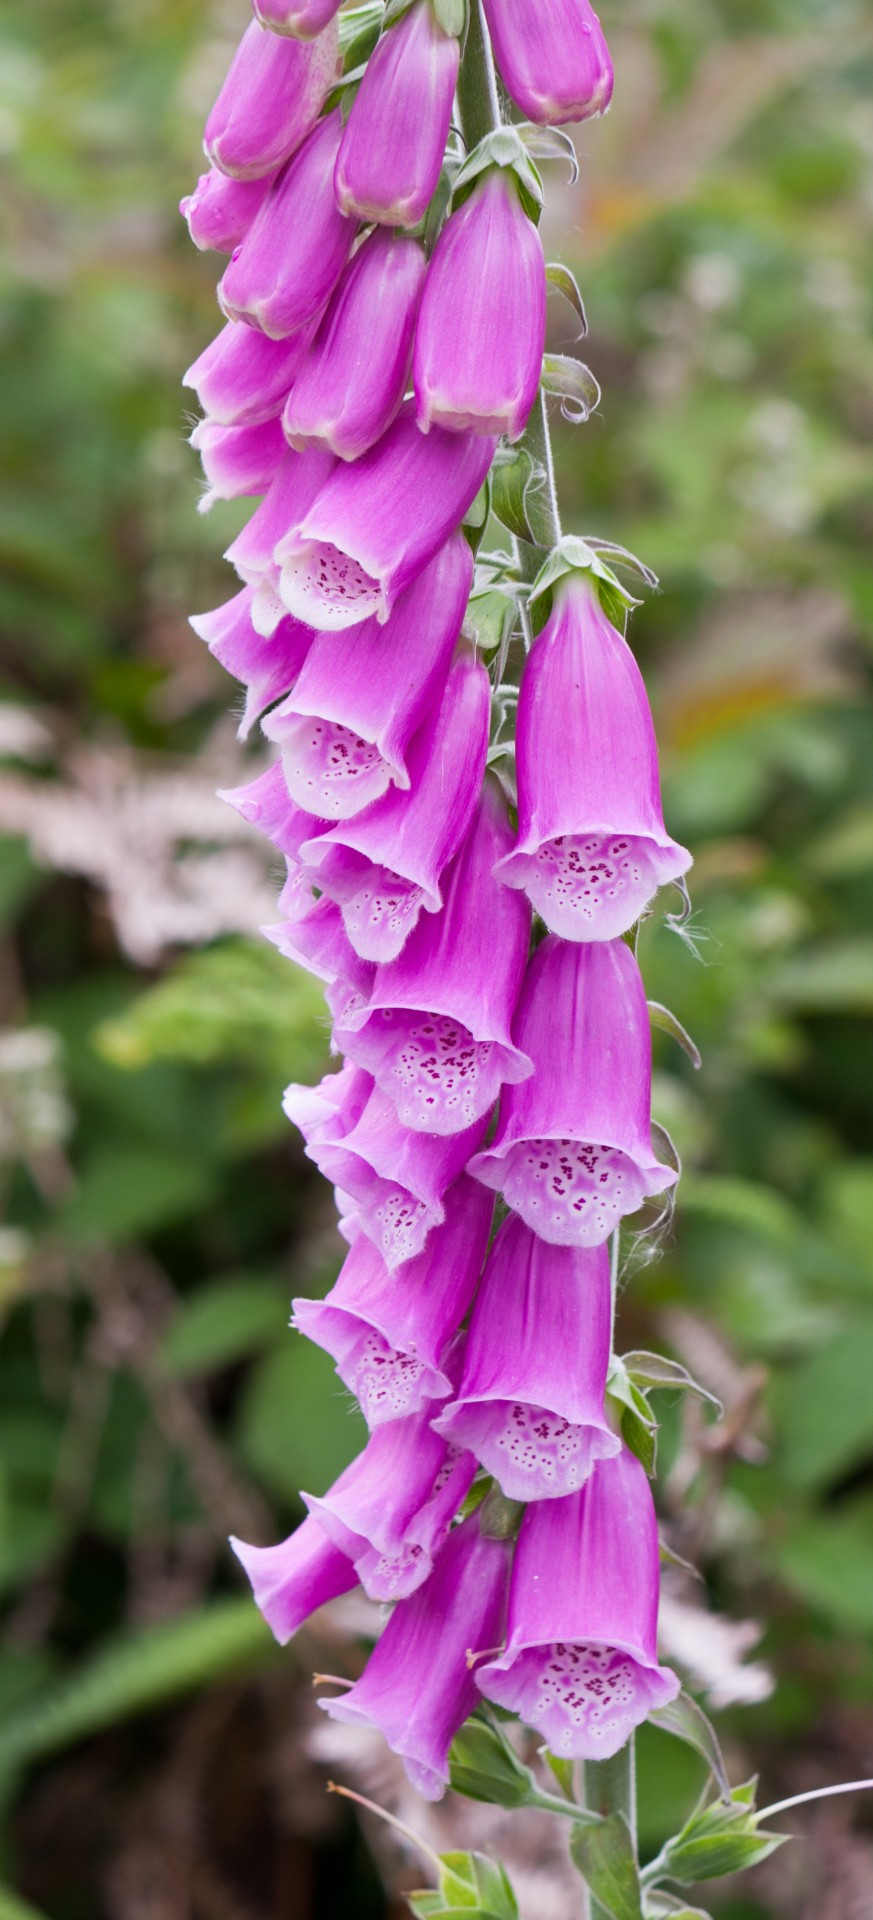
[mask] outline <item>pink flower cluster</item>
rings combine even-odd
[[[206,126],[209,171],[183,206],[196,243],[232,252],[218,292],[228,323],[187,374],[206,414],[194,433],[212,497],[261,496],[228,556],[242,584],[228,604],[192,623],[246,693],[242,732],[259,722],[277,757],[266,773],[225,797],[275,845],[287,864],[275,944],[324,982],[340,1067],[315,1088],[289,1087],[285,1107],[334,1190],[349,1254],[327,1299],[295,1301],[295,1327],[330,1353],[371,1428],[368,1445],[287,1541],[269,1549],[233,1542],[265,1616],[282,1642],[323,1602],[355,1586],[395,1608],[360,1681],[324,1706],[334,1717],[376,1722],[426,1795],[444,1791],[451,1738],[482,1695],[520,1713],[558,1755],[607,1758],[679,1683],[657,1663],[658,1541],[649,1483],[606,1408],[612,1317],[609,1239],[623,1219],[676,1178],[652,1148],[649,1010],[627,933],[662,885],[690,863],[664,830],[652,720],[636,660],[602,607],[596,574],[572,541],[559,548],[546,623],[525,660],[517,716],[517,825],[489,755],[493,685],[466,623],[475,565],[462,525],[490,470],[500,436],[519,438],[538,393],[546,322],[543,250],[510,142],[465,163],[451,125],[461,50],[436,0],[391,8],[356,89],[342,88],[338,0],[255,0],[255,11]],[[483,0],[503,83],[525,116],[552,125],[604,110],[613,84],[607,48],[587,0]],[[517,1540],[491,1537],[477,1500],[491,1482],[524,1508]]]

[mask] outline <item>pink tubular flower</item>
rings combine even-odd
[[[346,935],[339,909],[327,896],[313,897],[310,889],[304,897],[303,886],[310,880],[305,868],[298,868],[293,857],[289,862],[289,880],[280,898],[280,909],[287,916],[277,925],[261,929],[277,949],[323,981],[345,1001],[367,997],[372,987],[374,967],[356,956]]]
[[[339,1551],[314,1519],[307,1518],[287,1540],[273,1547],[258,1548],[231,1537],[230,1544],[250,1580],[256,1605],[279,1643],[284,1646],[309,1616],[331,1600],[348,1592],[358,1584],[358,1576],[350,1559]]]
[[[404,1599],[421,1586],[431,1573],[436,1554],[476,1474],[475,1456],[458,1451],[431,1429],[427,1409],[378,1428],[362,1452],[323,1498],[302,1494],[306,1507],[338,1549],[353,1562],[357,1576],[369,1597],[382,1602]]]
[[[486,1697],[521,1716],[559,1757],[598,1760],[613,1756],[652,1709],[670,1704],[681,1688],[675,1673],[658,1665],[656,1642],[660,1576],[657,1526],[650,1488],[642,1465],[625,1449],[614,1458],[601,1461],[583,1488],[563,1501],[541,1501],[526,1508],[516,1551],[510,1596],[508,1645],[499,1658],[477,1668],[476,1679]]]
[[[220,92],[205,124],[204,147],[210,162],[227,175],[243,180],[256,179],[275,171],[286,162],[314,126],[335,77],[338,48],[338,27],[334,20],[318,39],[304,45],[270,35],[254,20],[244,34]]]
[[[527,912],[506,914],[507,895],[492,875],[495,862],[512,837],[504,802],[496,782],[488,778],[467,837],[445,878],[443,911],[422,917],[396,960],[379,968],[369,1000],[336,1033],[337,1044],[369,1072],[393,1101],[403,1126],[438,1134],[453,1134],[476,1123],[492,1109],[502,1084],[527,1079],[533,1064],[512,1041],[511,1023],[527,960],[530,924]]]
[[[481,1535],[476,1513],[451,1533],[438,1555],[430,1579],[413,1597],[398,1604],[359,1681],[344,1695],[318,1703],[334,1720],[377,1725],[392,1750],[400,1756],[412,1785],[431,1801],[441,1798],[449,1778],[448,1755],[452,1739],[477,1703],[477,1687],[467,1662],[468,1651],[497,1644],[502,1626],[509,1567],[509,1545]]]
[[[445,1222],[433,1230],[422,1253],[405,1264],[397,1277],[391,1275],[372,1243],[362,1234],[347,1256],[336,1285],[323,1301],[298,1299],[293,1302],[295,1328],[332,1355],[340,1379],[357,1398],[371,1430],[448,1399],[454,1389],[444,1366],[450,1341],[467,1314],[485,1256],[493,1209],[492,1199],[479,1184],[463,1176],[445,1197]]]
[[[214,167],[201,176],[191,193],[182,199],[179,210],[187,222],[191,239],[198,249],[231,253],[240,245],[264,202],[273,182],[274,174],[268,174],[259,180],[241,181],[231,179]]]
[[[274,418],[258,424],[226,426],[208,419],[199,422],[190,436],[190,444],[200,455],[208,490],[199,503],[200,512],[207,510],[215,501],[262,495],[268,491],[285,457],[285,442],[279,420]]]
[[[374,614],[384,622],[398,596],[413,581],[461,521],[486,478],[497,443],[492,437],[434,432],[425,437],[416,425],[412,405],[404,405],[397,419],[376,446],[355,463],[338,466],[312,504],[277,549],[276,558],[281,565],[281,594],[290,612],[327,631],[353,625]]]
[[[262,26],[275,33],[286,35],[302,40],[311,40],[324,31],[339,10],[341,0],[253,0],[253,13]]]
[[[342,1213],[352,1231],[362,1231],[376,1245],[390,1273],[423,1251],[430,1231],[446,1220],[446,1196],[484,1136],[485,1122],[449,1138],[416,1133],[401,1127],[391,1102],[374,1087],[370,1076],[347,1065],[340,1073],[326,1076],[317,1089],[295,1086],[287,1088],[283,1103],[286,1114],[304,1133],[307,1153],[338,1189]]]
[[[269,634],[287,612],[275,592],[279,574],[273,558],[275,548],[291,521],[304,512],[323,486],[334,465],[333,457],[321,449],[312,448],[300,455],[287,450],[268,493],[224,556],[243,580],[269,592],[272,624],[265,625],[259,620],[257,603],[253,615],[257,630]]]
[[[195,390],[204,413],[222,425],[256,424],[274,419],[280,415],[300,365],[306,353],[310,336],[306,330],[278,342],[242,323],[229,322],[186,372],[182,384]]]
[[[337,823],[302,847],[302,857],[315,871],[318,886],[340,904],[348,936],[360,957],[382,963],[396,958],[423,911],[436,914],[444,904],[440,877],[462,844],[475,809],[485,768],[490,708],[490,687],[486,670],[466,647],[460,648],[450,669],[439,708],[432,710],[413,741],[407,758],[408,792],[393,786],[355,818]]]
[[[491,167],[476,179],[471,193],[443,228],[428,270],[415,340],[414,379],[418,422],[426,433],[434,424],[455,431],[508,435],[513,441],[522,434],[538,391],[545,340],[546,314],[545,262],[539,232],[523,207],[514,173],[509,168]]]
[[[435,1419],[435,1430],[459,1446],[470,1448],[509,1498],[525,1501],[554,1500],[580,1489],[599,1460],[618,1454],[621,1442],[607,1424],[604,1409],[605,1384],[610,1355],[611,1312],[609,1256],[605,1246],[589,1249],[550,1246],[531,1232],[517,1216],[509,1216],[494,1243],[474,1306],[458,1395]]]
[[[391,424],[402,402],[411,369],[413,333],[426,264],[422,247],[412,238],[378,230],[358,249],[342,276],[316,338],[295,381],[284,413],[284,431],[291,446],[299,448],[313,441],[328,446],[340,459],[355,460],[373,446]]]
[[[191,617],[190,624],[225,670],[246,687],[246,700],[238,737],[245,738],[254,722],[266,708],[289,691],[295,683],[314,638],[313,631],[288,618],[284,620],[271,638],[266,640],[256,633],[251,622],[253,590],[249,585],[227,603],[209,613]]]
[[[382,35],[368,63],[342,139],[334,176],[338,204],[344,212],[384,225],[414,226],[420,221],[436,189],[444,157],[459,67],[459,42],[440,28],[429,0],[416,0],[399,21]]]
[[[228,318],[248,322],[273,338],[282,338],[308,325],[321,314],[336,285],[356,235],[357,223],[338,210],[332,189],[332,170],[341,131],[341,117],[338,109],[319,122],[279,176],[218,285],[219,302]],[[285,43],[264,34],[264,39],[281,48]]]
[[[645,992],[636,961],[624,940],[576,946],[549,934],[536,951],[528,969],[513,1030],[515,1041],[533,1059],[533,1078],[504,1090],[496,1133],[489,1147],[473,1160],[469,1171],[499,1192],[539,1236],[553,1244],[592,1247],[607,1239],[624,1215],[635,1211],[645,1197],[675,1184],[676,1172],[658,1163],[651,1140],[651,1036]]]
[[[442,693],[467,606],[474,565],[468,543],[457,533],[437,554],[417,580],[400,596],[385,626],[373,617],[348,635],[319,634],[292,696],[270,715],[263,730],[280,746],[288,790],[298,804],[328,820],[346,819],[358,814],[393,784],[407,792],[410,787],[410,751],[413,740]]]
[[[303,840],[322,824],[302,812],[290,799],[282,774],[281,763],[276,762],[261,775],[236,789],[219,790],[219,796],[253,826],[267,837],[288,860],[297,863]]]
[[[588,0],[538,0],[534,7],[529,0],[482,0],[499,69],[508,92],[527,118],[540,124],[558,125],[600,115],[607,110],[612,96],[614,75],[610,55],[598,18]]]
[[[517,847],[499,864],[500,877],[511,887],[523,887],[550,929],[568,940],[611,940],[631,928],[660,885],[679,878],[691,865],[691,855],[666,834],[661,806],[656,740],[644,684],[631,650],[604,614],[591,577],[579,572],[566,574],[556,583],[552,615],[528,656],[522,681],[517,723],[519,830]],[[560,736],[555,735],[553,717],[561,715]]]

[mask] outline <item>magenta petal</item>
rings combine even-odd
[[[407,758],[408,792],[394,786],[353,819],[337,823],[302,850],[304,859],[317,869],[318,884],[341,905],[348,934],[359,955],[379,962],[396,958],[422,910],[437,912],[442,904],[441,875],[462,844],[478,798],[485,767],[490,711],[490,686],[486,671],[466,646],[458,651],[449,674],[439,709],[432,710],[412,742]]]
[[[528,656],[522,681],[517,724],[519,831],[517,847],[500,863],[499,874],[508,885],[524,889],[551,930],[569,940],[611,940],[631,928],[660,885],[680,877],[691,866],[691,855],[666,834],[661,806],[657,746],[644,683],[630,648],[604,615],[595,589],[584,575],[566,575],[556,589],[552,615]],[[555,713],[563,716],[559,738],[551,722]]]
[[[279,546],[275,556],[282,568],[281,593],[289,612],[326,631],[351,626],[373,614],[386,621],[399,594],[412,583],[460,523],[487,476],[496,443],[492,437],[434,431],[426,436],[419,431],[409,402],[380,441],[356,462],[340,464]]]
[[[477,1668],[477,1683],[488,1698],[520,1715],[559,1756],[601,1759],[614,1755],[652,1709],[668,1704],[680,1692],[677,1676],[658,1665],[656,1643],[660,1577],[657,1523],[649,1483],[639,1462],[625,1449],[614,1458],[601,1461],[582,1489],[565,1499],[537,1502],[527,1507],[516,1548],[510,1598],[508,1643],[500,1657]]]
[[[528,119],[541,124],[558,125],[603,114],[610,104],[613,88],[613,67],[599,20],[588,0],[538,0],[535,7],[527,0],[483,0],[488,26],[500,72],[509,93]]]
[[[219,284],[219,299],[227,318],[246,321],[273,338],[281,338],[309,325],[320,316],[338,281],[356,233],[356,222],[338,211],[333,193],[332,172],[341,130],[341,118],[338,109],[319,122],[279,176]],[[264,41],[280,48],[287,44],[265,34]]]
[[[495,167],[480,175],[471,194],[448,221],[441,234],[428,269],[415,340],[414,379],[418,420],[425,432],[435,425],[458,431],[507,435],[514,440],[522,434],[539,388],[545,342],[546,300],[545,262],[539,232],[523,208],[512,172]]]
[[[230,1544],[250,1580],[256,1605],[280,1644],[285,1645],[309,1616],[330,1600],[348,1592],[358,1584],[358,1576],[350,1559],[339,1551],[315,1520],[307,1518],[287,1540],[273,1547],[258,1548],[231,1537]]]
[[[305,329],[285,340],[275,341],[245,324],[229,322],[187,371],[182,384],[195,390],[203,411],[214,421],[224,425],[253,424],[274,419],[280,414],[311,337]]]
[[[310,896],[303,910],[295,896],[292,914],[279,925],[262,929],[280,951],[330,985],[341,983],[347,995],[353,993],[365,999],[372,987],[374,968],[356,955],[347,938],[339,909],[324,895],[314,901]],[[285,910],[286,903],[284,893],[279,904]]]
[[[225,670],[246,686],[246,704],[239,732],[244,738],[253,723],[265,709],[294,686],[314,637],[312,630],[289,618],[283,621],[272,638],[265,641],[254,629],[251,622],[253,590],[249,585],[227,603],[209,613],[191,617],[190,624]]]
[[[397,1606],[359,1681],[347,1694],[318,1703],[335,1720],[377,1725],[392,1750],[400,1756],[412,1785],[428,1799],[440,1799],[448,1782],[448,1752],[453,1738],[478,1701],[477,1688],[467,1660],[468,1651],[495,1646],[501,1634],[509,1565],[509,1546],[482,1536],[476,1513],[450,1534],[439,1553],[431,1577],[417,1593]]]
[[[611,1288],[608,1249],[554,1248],[532,1233],[517,1216],[509,1216],[493,1245],[476,1299],[466,1344],[463,1374],[457,1396],[435,1422],[435,1429],[460,1446],[472,1449],[509,1498],[525,1501],[556,1499],[576,1490],[586,1481],[596,1461],[619,1453],[621,1443],[605,1421],[604,1398],[611,1334]]]
[[[309,442],[324,444],[343,460],[356,460],[379,440],[397,414],[409,381],[416,314],[425,274],[425,256],[417,240],[379,229],[358,249],[342,276],[316,338],[297,377],[284,414],[284,431],[291,446],[300,448]]]
[[[187,222],[191,239],[198,249],[231,253],[240,245],[264,202],[275,177],[273,173],[266,174],[262,179],[243,181],[231,179],[213,167],[199,178],[192,192],[180,201],[180,211]]]
[[[226,426],[208,419],[198,423],[190,437],[190,444],[200,455],[208,490],[199,503],[200,511],[207,510],[216,499],[226,500],[265,494],[272,484],[285,457],[286,445],[279,420],[274,418],[261,423]]]
[[[459,65],[459,41],[441,31],[429,0],[416,0],[407,13],[381,37],[369,61],[345,130],[336,166],[335,183],[338,202],[345,212],[386,225],[416,226],[437,188],[448,135]]]
[[[314,125],[335,77],[338,51],[338,28],[335,21],[313,43],[305,45],[266,33],[255,20],[244,33],[222,88],[205,124],[204,146],[209,160],[225,174],[241,179],[254,179],[282,167]]]
[[[296,1328],[333,1355],[341,1381],[355,1394],[371,1429],[447,1399],[454,1389],[445,1369],[447,1347],[470,1307],[487,1246],[494,1203],[479,1184],[462,1176],[445,1198],[445,1223],[433,1229],[422,1254],[406,1263],[396,1277],[389,1272],[374,1245],[362,1234],[347,1257],[336,1285],[323,1301],[299,1299],[293,1302]]]
[[[268,838],[290,860],[296,862],[302,845],[323,825],[294,805],[290,798],[282,775],[281,764],[277,762],[264,773],[237,789],[219,790],[219,797],[234,808],[245,820]]]
[[[323,450],[312,448],[301,454],[287,452],[268,493],[224,556],[243,579],[257,585],[275,573],[273,558],[275,548],[296,516],[304,512],[323,485],[335,465],[333,457]]]
[[[411,743],[443,689],[466,608],[472,577],[472,555],[464,537],[455,534],[398,602],[385,626],[371,618],[348,636],[320,634],[293,695],[265,723],[266,734],[281,746],[286,779],[293,798],[326,819],[345,819],[357,814],[393,782],[405,790],[410,786],[409,760]]]
[[[500,1192],[536,1233],[555,1245],[594,1246],[607,1238],[625,1214],[635,1211],[645,1197],[675,1184],[676,1172],[657,1163],[650,1134],[651,1036],[645,992],[635,958],[623,940],[579,945],[548,935],[530,961],[514,1025],[514,1039],[535,1063],[532,1079],[504,1088],[496,1133],[488,1149],[476,1157],[469,1171]]]
[[[473,1124],[490,1111],[504,1082],[523,1080],[533,1071],[530,1059],[512,1043],[511,1024],[527,961],[530,925],[528,912],[506,914],[505,903],[512,897],[493,876],[494,863],[512,839],[505,804],[496,782],[488,778],[470,831],[443,882],[443,912],[422,916],[397,959],[379,968],[370,1000],[357,1017],[336,1031],[336,1043],[369,1071],[393,1101],[404,1126],[446,1135]]]
[[[339,10],[341,0],[253,0],[253,13],[262,26],[273,32],[292,36],[302,40],[313,39],[326,28]]]

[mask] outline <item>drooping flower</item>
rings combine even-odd
[[[542,124],[558,125],[600,115],[607,110],[612,96],[614,76],[611,59],[598,17],[588,0],[537,0],[534,7],[526,0],[482,0],[499,69],[509,94],[529,120]]]
[[[350,1559],[365,1591],[374,1601],[396,1601],[411,1595],[430,1577],[436,1555],[476,1473],[474,1454],[456,1449],[432,1430],[427,1409],[378,1427],[363,1450],[323,1498],[301,1495],[309,1511],[338,1549]]]
[[[277,761],[262,774],[237,788],[219,790],[218,797],[234,808],[245,820],[268,838],[290,863],[298,865],[301,845],[321,824],[291,801],[282,773],[281,763]]]
[[[311,338],[306,329],[278,342],[242,323],[229,322],[186,372],[182,384],[195,390],[204,413],[222,425],[255,424],[279,417]]]
[[[420,221],[436,189],[444,157],[459,67],[459,42],[439,25],[430,0],[415,0],[403,17],[382,35],[368,63],[344,133],[336,165],[335,184],[338,203],[344,212],[384,225],[414,226]]]
[[[199,422],[190,436],[190,444],[200,455],[208,489],[198,505],[203,512],[215,501],[264,495],[270,487],[284,458],[285,444],[280,421],[274,418],[260,423],[227,426],[207,419]]]
[[[480,1184],[463,1176],[445,1197],[445,1221],[431,1232],[423,1252],[392,1276],[371,1241],[361,1234],[347,1256],[336,1285],[323,1301],[298,1299],[293,1302],[295,1327],[333,1356],[340,1379],[355,1394],[371,1429],[429,1407],[450,1397],[453,1389],[446,1367],[448,1345],[467,1314],[485,1258],[494,1202]]]
[[[277,595],[278,570],[273,557],[276,546],[291,522],[305,511],[321,489],[334,466],[333,456],[319,448],[310,448],[301,454],[287,451],[269,491],[224,555],[243,580],[268,593],[270,618],[267,622],[259,621],[257,595],[253,608],[253,623],[266,638],[288,611]]]
[[[190,624],[225,670],[246,687],[246,699],[238,736],[245,738],[254,722],[275,701],[288,693],[295,683],[315,637],[312,631],[289,617],[284,620],[270,639],[266,640],[254,630],[251,619],[254,588],[247,586],[227,603],[211,612],[190,617]]]
[[[288,1539],[273,1547],[261,1548],[247,1544],[232,1536],[230,1544],[251,1582],[255,1602],[279,1644],[285,1645],[308,1618],[329,1601],[348,1592],[358,1584],[358,1576],[350,1559],[338,1550],[315,1519],[307,1518]]]
[[[454,658],[439,707],[432,710],[411,744],[407,757],[408,791],[394,785],[353,819],[337,822],[302,847],[302,856],[315,872],[318,885],[341,905],[345,926],[355,950],[364,958],[382,963],[397,957],[422,913],[438,913],[443,904],[442,874],[461,846],[477,804],[486,762],[491,690],[486,670],[463,645]]]
[[[398,1604],[361,1677],[347,1694],[318,1703],[334,1720],[377,1725],[392,1750],[400,1756],[412,1785],[430,1800],[441,1798],[449,1779],[448,1754],[453,1737],[478,1702],[477,1688],[467,1661],[468,1651],[494,1646],[500,1640],[509,1567],[509,1545],[483,1536],[475,1513],[451,1533],[437,1556],[432,1575],[416,1594]]]
[[[310,40],[322,33],[339,10],[341,0],[253,0],[253,11],[260,24],[274,33],[285,34],[303,40]]]
[[[368,1001],[335,1032],[336,1043],[371,1074],[392,1100],[405,1127],[449,1135],[474,1124],[492,1109],[502,1084],[527,1079],[533,1063],[512,1041],[511,1024],[527,960],[530,926],[528,912],[506,913],[509,896],[494,877],[494,864],[512,838],[505,804],[497,782],[488,778],[463,845],[444,878],[442,912],[422,915],[396,960],[379,968]]]
[[[213,250],[230,254],[240,245],[264,202],[276,175],[270,173],[257,180],[243,181],[232,179],[213,167],[199,178],[191,192],[181,200],[179,210],[186,220],[192,241],[199,250]]]
[[[434,431],[425,437],[416,424],[412,404],[407,404],[380,441],[357,462],[337,466],[306,513],[289,530],[275,557],[281,564],[281,594],[289,610],[322,630],[342,629],[374,615],[385,621],[398,595],[410,585],[461,521],[486,478],[497,442],[489,436]]]
[[[641,1465],[625,1448],[614,1458],[600,1461],[581,1490],[562,1500],[539,1501],[526,1508],[515,1554],[510,1597],[508,1643],[502,1655],[475,1670],[478,1685],[487,1698],[516,1713],[544,1739],[552,1753],[564,1758],[607,1759],[619,1750],[651,1710],[669,1704],[680,1691],[677,1676],[658,1664],[656,1643],[660,1577],[657,1526],[649,1483]]]
[[[443,227],[427,273],[415,341],[414,380],[418,423],[426,433],[435,425],[455,431],[508,435],[513,441],[522,434],[538,391],[545,340],[546,314],[545,262],[539,232],[524,208],[513,169],[494,166],[478,176],[468,197]]]
[[[280,951],[327,984],[329,999],[336,995],[341,1006],[367,997],[372,988],[374,967],[356,955],[347,937],[339,908],[325,894],[315,898],[310,888],[305,897],[303,889],[309,879],[305,868],[299,868],[293,858],[288,861],[289,877],[278,902],[284,917],[277,925],[261,929]]]
[[[254,20],[245,31],[219,95],[206,121],[204,148],[211,163],[225,174],[241,180],[256,179],[280,169],[315,125],[336,74],[339,30],[334,19],[317,38],[306,44],[275,37]]]
[[[312,441],[323,445],[345,460],[356,460],[382,437],[397,413],[409,382],[414,328],[426,264],[422,247],[413,238],[378,229],[356,252],[341,278],[316,338],[296,378],[284,415],[284,430],[291,447],[301,448]]]
[[[338,209],[333,191],[332,172],[341,130],[341,116],[338,108],[317,123],[300,148],[283,169],[223,275],[217,292],[227,318],[246,321],[273,338],[288,336],[319,317],[334,290],[354,241],[358,224]],[[280,48],[294,45],[263,33],[263,39]]]
[[[455,534],[397,601],[386,625],[372,617],[348,635],[320,634],[291,697],[269,716],[264,732],[280,746],[288,790],[297,803],[326,819],[346,819],[358,814],[392,785],[409,791],[411,743],[441,696],[466,609],[473,571],[472,556],[467,541]]]
[[[605,1420],[604,1397],[611,1342],[611,1284],[607,1247],[587,1249],[551,1246],[530,1231],[516,1214],[505,1222],[494,1243],[475,1303],[466,1344],[463,1374],[456,1398],[440,1412],[434,1428],[459,1446],[470,1448],[509,1498],[525,1501],[554,1500],[580,1489],[597,1462],[619,1453],[621,1442]]]
[[[661,805],[656,739],[643,680],[629,646],[607,619],[591,575],[571,571],[557,581],[551,615],[525,662],[517,717],[518,845],[499,865],[500,877],[511,887],[523,887],[550,929],[567,940],[611,940],[631,927],[661,885],[679,878],[691,865],[691,855],[667,835]],[[554,728],[554,715],[561,714],[560,731]]]
[[[469,1171],[497,1190],[539,1236],[553,1244],[592,1247],[607,1239],[622,1217],[636,1210],[645,1197],[675,1184],[676,1172],[658,1163],[650,1137],[651,1037],[645,992],[634,955],[623,940],[579,945],[548,935],[530,961],[513,1030],[515,1041],[535,1063],[531,1079],[504,1089],[496,1133],[490,1145],[472,1161]]]

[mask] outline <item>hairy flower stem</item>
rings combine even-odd
[[[522,578],[531,583],[540,569],[545,555],[560,537],[561,532],[545,396],[539,396],[521,443],[542,475],[539,485],[531,487],[527,505],[530,527],[537,544],[521,540],[516,543]],[[482,17],[481,0],[470,0],[468,31],[459,75],[458,94],[462,131],[468,150],[498,126],[501,119],[494,64]],[[586,1809],[604,1816],[618,1812],[624,1813],[636,1848],[636,1780],[633,1737],[610,1761],[584,1763],[579,1769],[579,1801]],[[586,1890],[586,1907],[580,1920],[610,1920],[609,1914]],[[617,1245],[612,1258],[615,1269]]]

